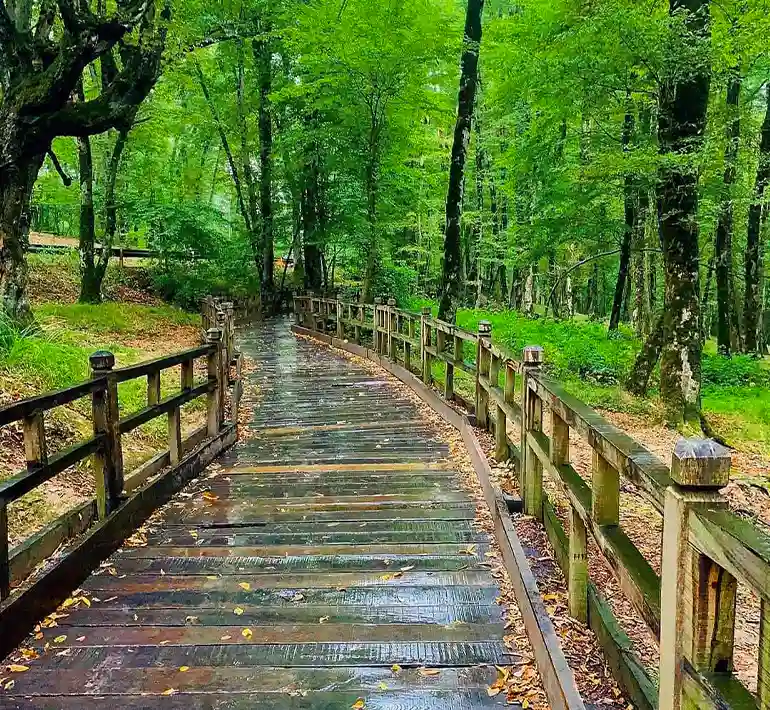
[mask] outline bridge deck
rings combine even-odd
[[[84,583],[81,600],[30,646],[42,654],[23,673],[0,674],[15,685],[0,694],[1,708],[103,708],[114,702],[125,708],[332,708],[453,709],[501,706],[505,696],[489,697],[486,690],[497,674],[491,664],[511,663],[502,641],[503,627],[496,585],[484,561],[489,541],[473,529],[474,507],[448,457],[448,448],[413,405],[385,382],[349,361],[292,336],[285,321],[250,331],[242,340],[242,349],[257,362],[257,371],[249,376],[260,390],[249,433],[208,476],[194,483],[162,510],[147,534],[146,545],[123,548]]]

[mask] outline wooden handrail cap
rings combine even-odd
[[[113,370],[115,363],[115,357],[113,353],[104,350],[100,350],[93,353],[89,358],[89,362],[92,370],[98,371]]]
[[[222,337],[222,331],[218,328],[209,328],[206,333],[206,338],[208,342],[215,342],[220,341]]]
[[[542,364],[544,361],[544,349],[540,346],[525,346],[522,352],[523,362],[526,364]]]
[[[672,479],[677,483],[684,486],[718,488],[729,484],[731,464],[731,453],[727,448],[712,439],[690,438],[683,438],[678,439],[674,449],[670,474]]]

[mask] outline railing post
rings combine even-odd
[[[537,375],[542,365],[544,352],[540,346],[528,346],[523,349],[522,379],[521,475],[520,489],[524,503],[524,512],[542,521],[542,466],[539,460],[529,446],[528,435],[529,430],[542,431],[542,403],[539,397],[531,390],[529,382],[532,377]]]
[[[23,420],[23,436],[27,466],[28,470],[47,464],[48,460],[44,418],[44,412],[38,411]]]
[[[118,389],[117,382],[113,374],[115,359],[112,353],[105,351],[98,351],[89,357],[92,379],[104,377],[106,381],[105,387],[96,390],[92,396],[92,410],[94,434],[103,437],[101,445],[93,457],[93,468],[95,479],[98,520],[104,520],[119,504],[124,485],[123,461],[119,415]]]
[[[11,583],[9,552],[10,552],[9,539],[8,516],[8,510],[6,501],[0,497],[0,600],[6,599],[10,594],[10,581]]]
[[[364,321],[364,314],[365,310],[362,305],[356,305],[356,322],[354,326],[354,342],[359,346],[361,342],[361,326]]]
[[[507,417],[504,409],[498,404],[496,414],[495,430],[496,446],[495,457],[497,461],[507,461],[510,457],[507,432]],[[503,360],[504,374],[503,398],[505,402],[509,402],[509,373],[511,369],[509,362]],[[499,376],[499,372],[495,379],[495,386]]]
[[[388,298],[388,304],[387,317],[388,321],[387,325],[388,337],[388,356],[393,362],[397,362],[397,353],[396,349],[397,345],[397,339],[393,334],[398,332],[397,321],[397,315],[395,311],[396,305],[396,300],[393,298]]]
[[[405,315],[406,321],[406,327],[405,340],[403,341],[404,359],[404,366],[407,371],[411,371],[411,340],[414,336],[414,321],[411,314]]]
[[[374,302],[373,327],[373,348],[376,354],[380,353],[380,343],[379,322],[380,324],[379,308],[382,303],[381,297],[375,297]]]
[[[420,334],[421,350],[422,378],[425,385],[430,386],[432,382],[432,358],[430,354],[427,350],[431,345],[431,329],[429,324],[429,320],[431,316],[431,310],[428,306],[421,309],[421,336]]]
[[[218,322],[222,340],[220,347],[220,365],[221,371],[219,377],[220,384],[219,389],[220,422],[225,422],[226,403],[229,387],[229,379],[231,360],[231,356],[227,346],[227,317],[225,312],[221,311],[218,314]]]
[[[337,317],[336,332],[338,339],[344,339],[345,335],[344,323],[343,308],[343,304],[338,300],[336,303],[336,319]]]
[[[661,575],[660,682],[659,710],[675,710],[689,704],[683,701],[683,679],[685,663],[700,673],[732,672],[737,581],[729,573],[689,544],[691,511],[700,507],[725,507],[726,503],[717,490],[728,483],[731,460],[729,451],[712,440],[680,439],[676,444],[672,459],[671,476],[674,483],[665,490],[664,521]]]
[[[439,362],[439,367],[442,360],[442,356],[444,353],[446,346],[446,335],[442,327],[437,327],[435,330],[435,346]],[[446,395],[447,391],[446,382],[446,371],[448,365],[445,368],[444,397],[448,399]]]
[[[158,370],[147,375],[147,403],[149,407],[159,403],[161,398],[161,372]]]
[[[480,377],[488,377],[489,373],[489,344],[491,340],[492,326],[488,320],[481,320],[478,324],[477,353],[476,360],[476,414],[477,426],[484,429],[488,429],[488,394],[485,388],[480,384]]]
[[[207,432],[209,437],[216,437],[219,433],[221,420],[220,415],[221,359],[221,331],[217,328],[211,328],[207,331],[206,338],[207,344],[214,346],[207,358],[207,372],[209,381],[215,382],[216,386],[207,394]]]

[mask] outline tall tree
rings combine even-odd
[[[457,117],[454,132],[446,204],[446,214],[444,234],[444,252],[440,293],[439,318],[453,320],[462,289],[461,216],[462,212],[465,166],[470,138],[478,78],[478,68],[482,30],[482,19],[484,0],[468,0],[465,23]]]
[[[261,240],[263,262],[262,267],[262,280],[263,302],[266,302],[266,296],[274,290],[274,254],[272,178],[272,154],[273,134],[272,117],[269,95],[272,89],[272,45],[270,41],[271,25],[265,22],[261,28],[262,36],[254,41],[254,51],[259,83],[259,128],[260,150],[260,208]]]
[[[661,394],[670,422],[700,422],[700,402],[702,341],[700,330],[698,187],[698,170],[694,162],[704,134],[711,76],[707,44],[710,32],[710,0],[670,0],[669,10],[678,31],[673,43],[675,47],[660,94],[658,139],[662,158],[658,188],[659,225],[665,272],[665,341],[661,357]]]
[[[761,354],[762,342],[761,332],[762,314],[762,294],[761,289],[763,268],[762,259],[762,231],[767,218],[767,208],[763,208],[767,188],[770,183],[770,83],[766,87],[766,107],[764,119],[762,124],[759,151],[759,160],[752,199],[749,209],[745,263],[745,288],[744,305],[745,347],[748,352]]]
[[[734,298],[733,241],[734,224],[733,211],[733,191],[735,182],[740,136],[740,119],[739,104],[741,84],[740,68],[736,66],[730,74],[728,81],[726,100],[727,115],[724,179],[715,242],[715,259],[717,310],[717,343],[719,352],[726,356],[738,347],[739,334],[737,324],[737,305]]]
[[[87,136],[125,125],[137,106],[144,100],[158,78],[170,12],[169,4],[159,11],[154,0],[131,0],[119,3],[114,11],[92,10],[89,5],[66,0],[42,2],[33,27],[30,3],[17,3],[12,11],[0,0],[0,220],[0,297],[4,312],[13,318],[24,320],[31,316],[25,291],[27,276],[25,257],[28,245],[29,208],[33,185],[54,138],[58,136]],[[118,47],[121,58],[121,68],[96,97],[83,101],[76,101],[76,89],[86,67],[111,54]]]

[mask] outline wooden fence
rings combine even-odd
[[[564,574],[570,612],[595,632],[614,674],[637,708],[770,708],[770,538],[762,528],[731,512],[719,489],[729,482],[730,452],[711,440],[681,439],[675,446],[670,467],[544,374],[544,353],[541,347],[526,347],[518,358],[493,342],[490,323],[482,321],[476,334],[435,319],[427,308],[418,314],[397,309],[393,300],[367,305],[306,296],[295,298],[296,319],[303,327],[360,343],[365,339],[373,350],[419,374],[427,385],[432,383],[434,362],[444,364],[444,398],[464,402],[454,391],[455,374],[459,369],[474,378],[475,402],[466,404],[475,411],[476,425],[494,432],[497,460],[515,459],[523,510],[542,523]],[[622,592],[659,642],[660,658],[658,681],[646,671],[589,573],[589,536],[618,580]],[[733,676],[733,662],[737,589],[739,583],[751,588],[761,600],[757,692],[754,696]],[[621,478],[664,517],[660,576],[625,532],[620,520]],[[585,481],[570,463],[570,435],[581,438],[593,451],[590,481]],[[543,484],[546,475],[568,501],[567,532]],[[509,434],[514,427],[518,434],[518,447]],[[475,350],[474,360],[464,357]]]
[[[212,314],[218,326],[206,328],[203,345],[161,358],[116,369],[114,355],[103,350],[90,356],[91,379],[76,386],[16,402],[0,409],[0,426],[21,422],[27,465],[25,470],[0,482],[0,602],[10,596],[12,585],[21,580],[35,567],[67,540],[87,530],[92,524],[109,519],[127,497],[164,468],[177,465],[186,454],[202,444],[219,436],[226,419],[236,422],[242,387],[240,379],[241,359],[233,348],[233,310],[214,305],[204,320],[209,327]],[[9,548],[8,506],[62,472],[90,458],[97,492],[95,499],[65,514],[13,549]],[[71,404],[85,397],[91,398],[92,437],[49,456],[46,433],[46,413],[57,407]],[[168,447],[131,472],[124,473],[122,436],[163,415],[167,418]],[[142,378],[147,382],[147,405],[138,411],[120,417],[118,384]],[[206,423],[184,439],[182,433],[181,406],[203,397],[207,400]],[[161,396],[161,373],[179,367],[179,391],[167,397]],[[205,375],[196,383],[195,362],[205,360]]]

